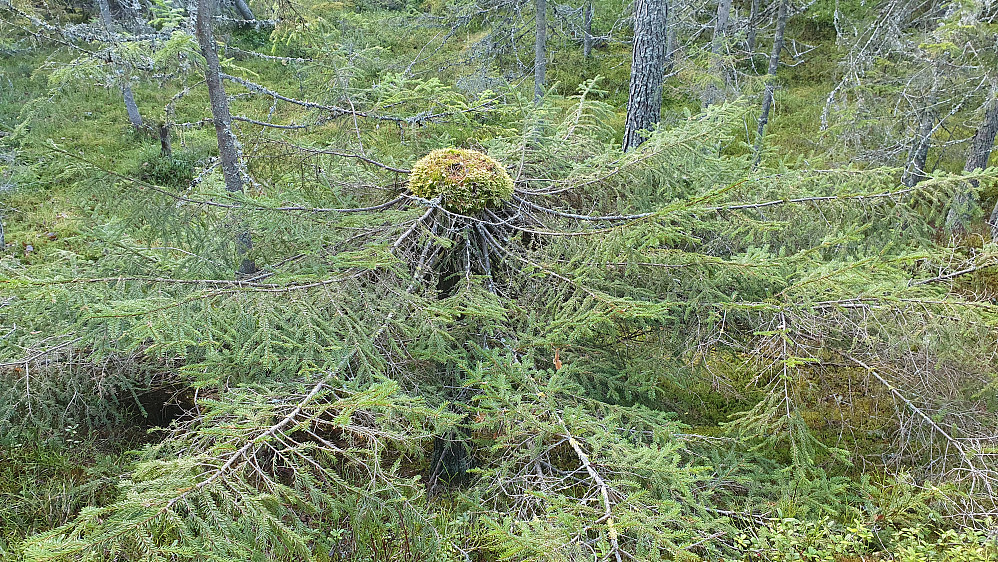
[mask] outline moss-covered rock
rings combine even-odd
[[[463,214],[476,213],[486,208],[497,208],[513,196],[513,181],[507,172],[497,161],[485,154],[473,150],[449,148],[434,150],[416,162],[412,169],[409,180],[409,189],[413,195],[430,200],[442,195],[442,205],[450,211]]]

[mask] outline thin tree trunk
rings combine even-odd
[[[675,4],[671,6],[667,6],[666,29],[666,63],[665,68],[666,74],[672,73],[675,65],[675,55],[677,48],[677,39],[675,22],[675,12],[674,8]]]
[[[666,24],[668,17],[668,0],[637,0],[635,8],[634,40],[627,112],[623,142],[623,151],[628,151],[640,145],[645,140],[640,131],[651,129],[659,122],[662,102],[662,89],[667,51]]]
[[[773,102],[775,89],[775,78],[779,65],[780,57],[784,44],[784,36],[787,18],[788,6],[788,0],[780,0],[777,18],[777,25],[774,37],[774,42],[768,65],[765,91],[757,129],[757,136],[754,150],[755,154],[753,168],[757,167],[760,162],[764,135]]]
[[[594,15],[594,5],[592,0],[589,0],[585,6],[584,21],[583,53],[586,60],[590,58],[593,45],[592,22]]]
[[[244,20],[251,21],[255,21],[256,19],[254,14],[250,8],[245,0],[235,0],[234,2],[236,10]]]
[[[750,56],[754,59],[757,35],[758,24],[760,5],[760,0],[752,0],[748,26],[749,26],[747,40],[747,45]]]
[[[902,177],[902,183],[908,187],[913,187],[925,178],[927,158],[932,139],[932,135],[937,119],[937,113],[935,108],[938,98],[938,88],[942,67],[942,61],[937,61],[933,70],[933,78],[931,87],[925,98],[925,103],[919,116],[918,136],[912,148],[909,152],[907,165]]]
[[[123,97],[129,121],[134,128],[138,131],[143,128],[143,121],[132,92],[127,76],[122,77],[125,81],[122,87]]]
[[[98,0],[97,2],[102,24],[108,36],[108,40],[110,40],[112,36],[113,20],[110,11],[108,0]]]
[[[721,59],[728,28],[728,22],[731,8],[732,0],[718,0],[717,12],[715,22],[715,26],[712,37],[708,71],[712,80],[704,92],[702,98],[702,104],[705,108],[724,99],[724,92],[713,81],[721,83],[724,88],[727,84],[727,73]]]
[[[914,146],[910,152],[909,161],[902,180],[903,184],[908,187],[913,187],[925,178],[925,170],[928,152],[931,144],[931,138],[936,114],[927,107],[920,118],[918,137]],[[934,105],[936,99],[932,96],[930,105]]]
[[[121,88],[126,111],[129,121],[137,132],[143,128],[143,121],[137,105],[129,82],[128,73],[125,69],[121,69],[115,64],[114,69],[123,82]],[[97,0],[98,7],[102,24],[108,42],[116,43],[113,28],[113,23],[108,0]]]
[[[539,104],[544,95],[545,91],[546,57],[546,33],[547,29],[546,18],[546,0],[535,0],[536,15],[535,18],[536,27],[535,48],[534,71],[534,98],[535,104]]]
[[[984,114],[981,122],[972,140],[971,146],[968,152],[964,170],[969,172],[974,170],[987,168],[989,159],[998,133],[998,89],[992,91],[988,100],[983,106]],[[947,229],[951,234],[958,235],[965,233],[968,227],[972,213],[977,204],[973,193],[979,186],[979,181],[970,179],[968,190],[955,194],[946,222]],[[992,239],[998,241],[998,203],[989,216]]]
[[[931,91],[926,105],[919,119],[918,138],[909,153],[908,163],[901,182],[908,187],[913,187],[925,178],[925,173],[928,151],[931,145],[931,137],[935,122],[936,115],[932,108],[936,101],[935,91]]]
[[[168,158],[172,156],[172,149],[170,127],[166,122],[160,122],[157,127],[161,146],[161,156]]]
[[[244,192],[243,179],[239,167],[240,149],[231,128],[232,121],[226,93],[222,82],[220,65],[216,50],[216,45],[211,26],[211,0],[197,0],[196,33],[201,52],[206,61],[205,76],[218,144],[222,171],[227,192]],[[251,237],[248,230],[241,230],[236,236],[236,251],[240,261],[238,274],[248,274],[255,272],[255,263],[246,257],[252,247]]]
[[[968,172],[986,168],[998,130],[998,90],[992,92],[990,97],[983,106],[984,114],[981,123],[972,139],[971,146],[967,154],[964,170]],[[979,186],[978,180],[969,180],[968,189],[955,194],[946,219],[946,229],[952,235],[963,235],[967,230],[974,210],[977,204],[974,192]],[[998,216],[998,204],[992,213],[989,222],[992,226],[993,234]]]
[[[966,160],[965,171],[988,168],[988,164],[998,131],[998,89],[991,92],[990,100],[984,105],[984,114],[981,124],[975,134]]]

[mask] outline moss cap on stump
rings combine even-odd
[[[409,189],[413,195],[426,199],[432,199],[442,195],[442,204],[447,210],[462,214],[476,213],[486,208],[495,208],[511,198],[513,193],[513,181],[507,172],[497,161],[485,154],[474,150],[451,148],[433,150],[415,163],[409,177]]]

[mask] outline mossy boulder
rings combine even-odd
[[[476,213],[488,208],[497,208],[513,196],[513,181],[507,172],[497,161],[485,154],[474,150],[447,148],[432,151],[415,163],[409,176],[409,189],[413,195],[426,199],[433,199],[441,195],[443,207],[450,211],[462,214]]]

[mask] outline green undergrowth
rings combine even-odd
[[[63,427],[60,435],[51,436],[43,442],[32,435],[6,436],[0,444],[0,501],[4,507],[0,511],[0,560],[20,562],[22,542],[27,537],[64,524],[73,518],[85,507],[105,505],[118,498],[118,479],[132,464],[134,457],[128,450],[141,444],[145,439],[120,432],[113,435],[83,433],[81,424],[71,424]]]

